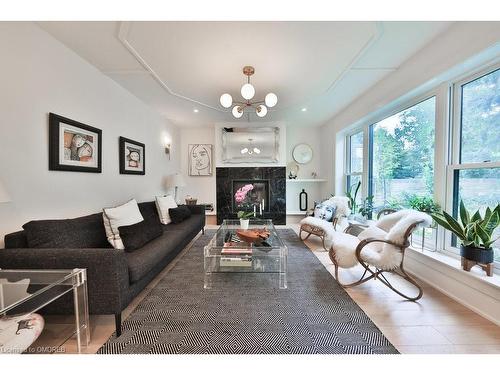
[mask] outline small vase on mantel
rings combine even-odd
[[[248,230],[249,224],[249,219],[244,219],[240,218],[240,228],[243,230]]]

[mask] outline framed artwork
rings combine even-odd
[[[124,137],[119,137],[120,169],[120,174],[130,174],[145,175],[145,145],[142,143],[128,139]]]
[[[189,144],[188,147],[189,172],[189,176],[212,176],[212,151],[213,145],[209,144]]]
[[[49,170],[101,173],[102,169],[102,130],[90,126],[49,112]]]

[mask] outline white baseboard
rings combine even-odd
[[[426,282],[446,295],[467,307],[482,316],[500,326],[500,286],[495,285],[498,277],[496,276],[494,282],[487,280],[475,273],[467,272],[460,269],[460,263],[458,260],[439,254],[431,256],[409,248],[406,253],[405,262],[405,269],[418,278]],[[434,259],[440,257],[444,259]]]

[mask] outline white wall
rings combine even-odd
[[[330,180],[325,188],[324,193],[336,187],[342,191],[343,187],[339,180],[339,177],[335,178],[335,165],[342,166],[342,152],[335,152],[335,146],[339,132],[370,118],[375,118],[380,111],[392,106],[395,107],[409,98],[437,86],[462,70],[487,61],[489,53],[479,54],[487,49],[498,49],[500,37],[500,28],[497,22],[457,22],[400,66],[397,70],[386,77],[354,101],[321,128],[321,141],[322,159],[325,163],[325,172]]]
[[[12,203],[0,204],[0,246],[3,246],[3,235],[21,228],[22,224],[32,219],[67,218],[100,211],[102,207],[115,205],[133,197],[141,201],[150,199],[163,192],[162,183],[164,176],[179,170],[178,132],[176,128],[139,100],[78,56],[33,23],[2,22],[0,26],[0,48],[2,55],[0,62],[0,112],[2,116],[0,123],[0,153],[2,160],[0,171],[0,179],[6,187],[12,199]],[[101,174],[54,171],[48,171],[48,112],[53,112],[102,129],[103,133],[103,155],[102,170]],[[124,136],[146,144],[146,176],[119,175],[118,136]],[[163,148],[163,137],[169,137],[172,141],[172,160],[168,161]]]
[[[198,203],[212,203],[215,205],[216,200],[215,179],[215,165],[213,165],[213,172],[212,176],[188,176],[189,165],[188,164],[188,144],[215,144],[215,137],[214,126],[208,127],[184,128],[180,129],[180,156],[181,164],[180,173],[183,174],[186,184],[187,185],[179,190],[179,198],[182,202],[187,194],[198,199]]]

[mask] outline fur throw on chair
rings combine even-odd
[[[361,241],[369,238],[382,239],[390,241],[400,245],[404,245],[408,239],[405,236],[406,232],[412,225],[417,224],[422,227],[431,225],[432,220],[429,215],[413,210],[403,210],[384,216],[374,224],[363,231],[356,237],[349,234],[336,232],[332,233],[332,248],[338,266],[344,268],[350,268],[355,266],[359,263],[356,257],[356,248]],[[366,245],[361,252],[361,258],[367,263],[383,270],[391,270],[400,266],[403,255],[400,248],[396,246],[382,242],[374,242]]]

